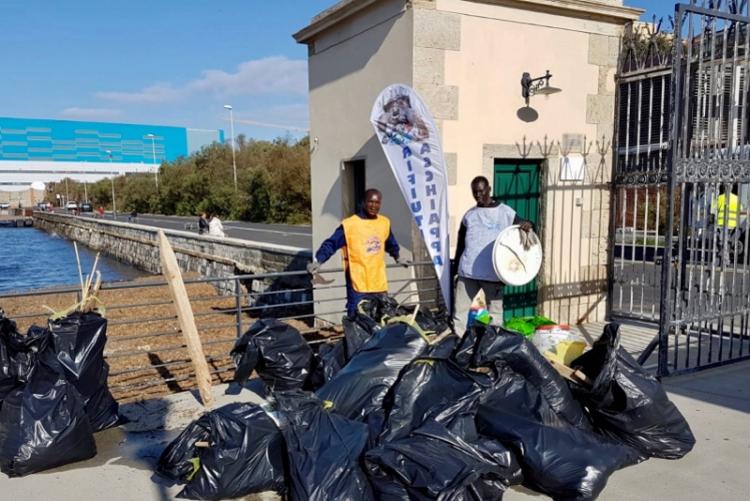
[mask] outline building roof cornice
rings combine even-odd
[[[621,24],[637,20],[645,10],[593,0],[466,0],[470,2],[500,5],[580,17],[598,19]],[[376,3],[379,0],[340,0],[339,2],[315,16],[309,25],[295,33],[293,37],[299,43],[309,43],[320,33],[354,15],[364,9]],[[434,0],[404,0],[405,4],[419,9],[424,5],[434,4]]]
[[[308,26],[300,30],[293,35],[294,39],[299,43],[309,43],[316,35],[329,28],[350,17],[360,11],[376,3],[379,0],[340,0],[340,1],[317,15],[313,18]]]
[[[522,8],[529,10],[541,11],[590,18],[594,18],[622,24],[632,21],[637,21],[645,11],[644,9],[630,7],[603,2],[599,0],[465,0],[470,2],[500,5]]]

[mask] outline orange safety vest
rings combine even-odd
[[[352,286],[355,291],[363,293],[373,293],[386,292],[388,288],[385,264],[385,245],[390,233],[390,220],[386,217],[378,215],[376,219],[364,219],[355,215],[345,219],[342,223],[346,241],[346,248],[344,252],[344,266],[348,270]]]

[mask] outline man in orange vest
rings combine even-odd
[[[351,319],[356,313],[357,306],[361,300],[372,295],[386,293],[388,288],[384,256],[387,251],[399,265],[408,266],[407,262],[401,261],[399,257],[400,248],[392,232],[389,219],[379,214],[382,198],[381,192],[376,189],[368,189],[365,193],[364,204],[360,213],[344,219],[333,235],[323,242],[315,254],[315,260],[307,266],[308,273],[314,274],[320,270],[320,265],[328,260],[341,248],[343,252],[347,294],[347,314]]]

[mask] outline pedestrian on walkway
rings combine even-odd
[[[725,186],[722,182],[719,189],[719,194],[712,205],[711,210],[712,214],[715,214],[715,221],[717,226],[723,229],[725,227],[729,230],[734,230],[737,226],[740,213],[740,200],[738,196],[738,185],[733,183],[729,195],[727,195]]]
[[[209,226],[209,236],[220,237],[225,237],[226,235],[223,229],[223,225],[217,215],[212,214],[210,219]]]
[[[364,205],[359,213],[343,220],[341,224],[330,237],[323,242],[315,254],[315,260],[308,265],[308,272],[315,275],[322,265],[341,248],[344,262],[347,297],[346,309],[348,318],[352,318],[360,301],[374,295],[387,293],[388,289],[384,252],[388,252],[398,264],[408,267],[408,263],[400,259],[400,248],[391,230],[390,219],[379,214],[382,201],[382,193],[376,189],[368,189],[365,193]]]
[[[209,230],[209,225],[207,213],[204,210],[199,217],[198,226],[198,231],[200,235],[201,235],[208,232]]]
[[[740,238],[743,232],[737,230],[740,217],[741,206],[738,194],[738,184],[732,184],[728,195],[725,184],[721,183],[719,189],[719,194],[712,203],[711,212],[711,218],[715,222],[715,227],[717,242],[716,246],[718,251],[719,265],[726,263],[732,263],[736,253],[739,257],[738,247]]]
[[[455,257],[452,263],[452,274],[458,276],[455,287],[454,324],[457,334],[462,335],[467,327],[468,316],[472,301],[481,288],[484,292],[488,310],[493,319],[493,325],[501,325],[503,321],[503,284],[496,275],[492,261],[492,253],[495,240],[502,231],[514,224],[520,225],[522,230],[528,232],[534,227],[530,222],[519,218],[513,208],[495,200],[490,196],[491,188],[486,176],[478,176],[471,181],[471,193],[478,204],[464,214],[459,231]]]

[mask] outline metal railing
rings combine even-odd
[[[209,367],[215,382],[223,382],[230,379],[234,370],[229,353],[233,344],[257,319],[273,317],[286,322],[298,329],[313,346],[340,337],[341,331],[338,325],[343,314],[346,294],[341,268],[322,270],[321,275],[339,279],[332,284],[313,286],[306,271],[299,271],[219,277],[185,278],[185,283]],[[108,324],[108,339],[104,357],[110,365],[109,387],[120,401],[190,389],[194,378],[191,362],[181,332],[166,281],[157,277],[140,281],[103,283],[98,294],[104,306]],[[0,295],[0,305],[22,330],[34,323],[38,325],[46,323],[52,309],[60,310],[79,301],[80,288],[72,286],[44,290]],[[420,304],[422,308],[438,306],[432,298],[440,296],[435,278],[415,278],[415,269],[406,270],[395,265],[390,267],[389,293],[406,306]],[[220,284],[234,281],[232,289],[239,292],[227,295],[217,291],[228,289]],[[432,267],[432,263],[414,263],[412,267]],[[304,286],[286,286],[291,280],[295,283],[306,282]]]

